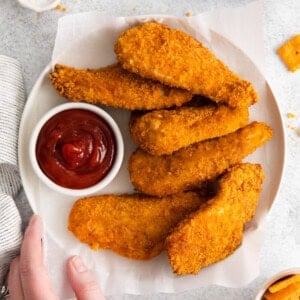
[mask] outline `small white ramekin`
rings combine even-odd
[[[18,0],[18,1],[22,6],[33,10],[37,12],[42,12],[55,8],[60,2],[60,0]]]
[[[93,194],[99,191],[108,185],[116,176],[122,164],[124,153],[124,145],[122,136],[119,128],[117,124],[109,114],[99,107],[95,105],[84,103],[75,103],[71,102],[56,106],[43,115],[36,125],[31,136],[29,147],[29,154],[31,163],[34,170],[39,179],[51,189],[59,193],[72,196],[81,197]],[[96,184],[90,187],[81,189],[73,189],[60,186],[50,179],[41,169],[38,163],[36,155],[36,146],[38,137],[41,130],[44,125],[50,118],[59,113],[71,109],[81,109],[93,112],[100,116],[104,120],[105,120],[110,127],[114,135],[116,144],[116,152],[113,164],[111,168],[104,178],[103,178]]]
[[[275,275],[267,280],[261,287],[255,297],[254,300],[262,300],[263,298],[263,296],[269,287],[277,281],[284,278],[288,276],[300,274],[300,268],[292,268],[280,272]]]

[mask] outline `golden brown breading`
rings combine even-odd
[[[199,210],[192,214],[178,225],[170,235],[166,238],[166,247],[170,263],[174,272],[181,275],[186,274],[197,274],[201,268],[221,260],[232,254],[242,241],[244,224],[252,218],[255,212],[261,190],[261,186],[264,178],[262,167],[260,165],[248,164],[235,165],[220,181],[220,186],[217,196],[210,200],[205,204],[201,206]]]
[[[249,117],[248,108],[233,108],[223,105],[218,106],[212,105],[199,107],[183,107],[172,110],[158,110],[147,113],[140,117],[133,117],[130,122],[130,130],[133,140],[138,144],[140,148],[151,154],[156,155],[170,154],[179,149],[188,146],[193,143],[225,135],[235,131],[243,126],[247,124]]]
[[[159,254],[164,248],[164,244],[166,236],[175,225],[190,213],[198,209],[205,201],[206,197],[195,192],[185,192],[177,195],[161,198],[148,197],[142,194],[124,195],[104,195],[85,198],[75,202],[70,213],[68,229],[82,242],[86,243],[93,249],[110,249],[123,256],[135,259],[144,260],[149,259]]]
[[[175,106],[179,106],[188,101],[192,98],[192,94],[185,90],[166,86],[158,82],[143,78],[137,75],[124,70],[119,64],[116,64],[95,70],[83,70],[61,65],[56,65],[54,71],[50,73],[50,78],[53,85],[60,95],[72,101],[84,101],[95,104],[99,104],[132,110],[136,109],[143,110],[157,109]]]
[[[131,156],[129,164],[129,169],[131,181],[136,189],[146,194],[161,196],[177,193],[184,190],[188,190],[199,186],[205,181],[214,179],[221,174],[232,165],[238,163],[245,157],[253,152],[272,137],[272,129],[264,123],[254,122],[233,133],[217,138],[197,143],[181,149],[170,155],[154,156],[140,149],[136,150]]]
[[[234,73],[223,63],[206,47],[189,35],[181,31],[171,28],[164,24],[153,22],[147,22],[124,31],[117,40],[115,46],[115,51],[118,58],[124,68],[147,78],[158,80],[164,84],[189,90],[194,94],[201,94],[217,102],[226,103],[233,107],[241,106],[246,107],[258,101],[258,96],[254,88],[250,82],[242,79]]]

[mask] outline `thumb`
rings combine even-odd
[[[79,256],[73,256],[68,260],[67,267],[67,273],[72,289],[73,289],[78,300],[93,300],[95,299],[104,300],[104,297],[99,285],[92,274],[87,268],[84,264],[82,260]]]

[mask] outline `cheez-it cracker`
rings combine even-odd
[[[288,68],[289,70],[293,72],[300,68],[300,33],[289,40],[280,47],[277,51],[277,52]]]
[[[269,291],[272,293],[275,293],[291,284],[296,283],[296,282],[300,283],[300,274],[298,275],[294,275],[287,278],[283,280],[280,280],[275,283],[269,287]]]
[[[276,282],[270,286],[265,294],[264,293],[263,299],[266,300],[299,300],[300,298],[300,274],[296,275],[293,275],[285,278]]]

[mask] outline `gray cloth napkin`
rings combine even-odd
[[[0,288],[8,271],[10,260],[18,254],[22,238],[22,223],[20,215],[14,201],[21,187],[21,182],[18,170],[17,157],[17,150],[18,130],[25,99],[24,86],[21,66],[15,59],[0,55]]]

